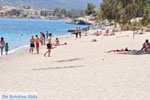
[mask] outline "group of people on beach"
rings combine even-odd
[[[103,34],[103,36],[112,36],[116,34],[113,32],[113,29],[111,34],[110,31],[107,29],[104,33],[104,34],[101,32],[103,31],[97,31],[92,34],[96,36],[101,36]]]
[[[36,48],[37,54],[39,54],[39,50],[40,44],[43,45],[47,45],[47,48],[48,49],[44,54],[45,58],[47,54],[49,58],[50,57],[51,49],[53,49],[53,46],[52,45],[56,46],[63,45],[67,45],[66,41],[64,44],[60,44],[60,43],[58,38],[55,39],[55,43],[52,43],[52,33],[48,33],[48,32],[47,30],[46,36],[45,38],[45,34],[41,32],[40,33],[41,37],[40,35],[40,39],[37,34],[35,37],[35,39],[33,35],[31,36],[30,41],[30,48],[29,53],[33,53],[35,46]],[[47,39],[47,44],[46,43],[46,37]]]
[[[45,35],[41,32],[40,31],[41,36],[39,39],[38,35],[35,36],[35,40],[33,35],[32,34],[30,41],[30,48],[29,53],[33,53],[35,47],[36,47],[37,53],[38,55],[39,53],[39,47],[41,42],[41,45],[45,45],[46,39],[45,40]],[[47,53],[49,58],[50,55],[50,52],[52,48],[51,37],[52,37],[52,33],[51,32],[48,36],[47,49],[49,50],[45,53],[44,54],[45,57]]]
[[[82,33],[81,35],[82,30],[81,30],[79,26],[78,29],[77,27],[75,31],[76,39],[79,37],[81,38]]]
[[[1,55],[3,55],[3,49],[5,49],[5,54],[8,55],[8,51],[9,47],[7,41],[6,44],[3,37],[1,37],[0,44]]]

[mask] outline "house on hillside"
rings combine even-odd
[[[41,11],[40,10],[28,9],[22,9],[21,12],[22,15],[26,15],[27,18],[34,18],[32,19],[36,18],[34,19],[39,18],[40,18],[41,14]]]
[[[0,10],[0,17],[2,17],[7,16],[10,10]]]
[[[0,7],[0,16],[3,17],[8,16],[9,12],[11,12],[13,10],[19,10],[19,8],[8,6],[2,6],[4,7]]]

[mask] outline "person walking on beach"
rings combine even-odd
[[[44,53],[45,58],[47,53],[49,58],[50,57],[51,49],[52,49],[52,45],[51,40],[52,34],[49,34],[47,46],[48,51]]]
[[[39,54],[39,44],[40,40],[38,36],[39,35],[36,35],[36,39],[35,40],[36,44],[37,54]]]
[[[78,31],[79,36],[81,39],[81,30],[79,26]]]
[[[78,38],[78,29],[77,27],[75,31],[76,39]]]
[[[6,55],[8,55],[8,51],[9,47],[7,42],[5,45],[5,51]]]
[[[0,46],[1,51],[1,55],[3,55],[3,51],[5,43],[4,39],[5,38],[1,37]]]
[[[34,48],[35,46],[34,42],[35,42],[34,36],[31,36],[30,43],[30,48],[29,53],[33,53]]]

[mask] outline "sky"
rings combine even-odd
[[[100,2],[101,4],[102,0],[0,0],[0,6],[8,5],[13,6],[30,6],[34,8],[43,8],[41,9],[45,8],[52,9],[59,7],[57,8],[73,9],[75,9],[80,10],[78,9],[82,10],[86,8],[88,3],[91,3],[97,6],[95,7],[98,8],[100,7]]]

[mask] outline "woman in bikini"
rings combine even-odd
[[[3,51],[5,44],[4,38],[2,37],[1,36],[0,47],[1,51],[1,55],[3,55]]]

